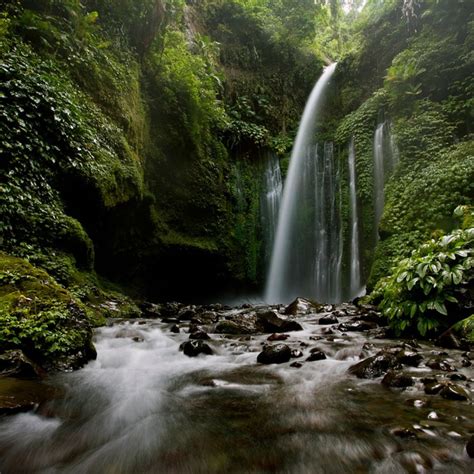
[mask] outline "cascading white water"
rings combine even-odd
[[[387,178],[392,172],[398,162],[398,150],[394,136],[391,132],[391,126],[389,121],[383,121],[377,125],[374,135],[373,151],[374,165],[374,188],[375,222],[377,228],[383,213],[385,197],[385,193],[384,189]]]
[[[353,298],[360,295],[362,291],[361,276],[360,250],[359,247],[359,224],[357,204],[356,178],[355,159],[355,150],[354,141],[352,138],[349,148],[349,157],[348,161],[349,169],[350,207],[351,213],[351,245],[350,268],[350,296]]]
[[[266,287],[265,298],[267,302],[279,302],[288,301],[296,296],[304,296],[326,301],[336,300],[335,295],[338,290],[329,280],[340,280],[340,275],[336,273],[340,262],[329,249],[325,250],[326,243],[340,247],[337,237],[340,233],[340,228],[330,228],[336,212],[323,212],[323,208],[333,209],[336,205],[334,197],[336,193],[334,173],[325,170],[324,163],[333,162],[332,153],[318,153],[315,144],[315,135],[316,121],[323,102],[325,92],[336,67],[335,63],[326,68],[314,88],[306,105],[297,135],[284,188],[275,241],[273,248],[269,276]],[[335,267],[331,270],[326,264],[328,260],[320,260],[324,257],[331,260]],[[333,194],[328,197],[322,188],[331,189]],[[324,223],[314,216],[318,213],[322,214],[321,219],[329,219]],[[324,199],[315,195],[324,192]],[[315,170],[313,176],[309,174],[311,170]],[[320,177],[320,182],[314,183],[316,174],[316,182]],[[334,234],[336,238],[332,238],[330,234]]]
[[[280,167],[278,157],[273,154],[269,154],[267,159],[264,176],[264,187],[261,205],[261,214],[262,228],[264,229],[265,247],[265,258],[266,262],[270,263],[271,253],[277,228],[278,215],[283,187]]]
[[[381,122],[377,127],[374,136],[373,152],[374,156],[374,184],[375,206],[375,214],[376,224],[377,226],[383,213],[384,203],[384,184],[385,178],[384,155],[384,134],[385,122]]]

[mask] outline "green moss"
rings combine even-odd
[[[469,342],[474,344],[474,315],[472,315],[465,319],[460,321],[453,326],[453,330],[457,333],[462,337],[468,340]]]
[[[61,368],[78,367],[94,355],[91,326],[84,305],[68,291],[56,283],[45,271],[34,267],[25,260],[0,253],[0,346],[2,350],[19,348],[27,355],[47,368]]]

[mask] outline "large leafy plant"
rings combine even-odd
[[[379,281],[372,295],[372,300],[379,301],[379,307],[397,332],[415,330],[424,337],[428,333],[447,326],[453,322],[450,308],[450,304],[456,307],[461,290],[474,282],[474,226],[462,229],[458,229],[437,239],[432,239],[413,251],[410,257],[402,260],[394,267],[391,275]],[[465,223],[472,224],[472,211],[468,210],[467,206],[461,206],[454,211],[458,215],[469,212],[470,218],[465,218]]]

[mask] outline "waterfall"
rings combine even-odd
[[[373,151],[374,165],[374,190],[375,212],[375,222],[377,227],[383,214],[385,193],[384,188],[387,178],[392,172],[395,167],[398,163],[399,152],[396,144],[394,136],[391,132],[391,124],[387,121],[383,121],[377,125],[374,135]]]
[[[351,214],[351,243],[350,266],[350,297],[353,298],[360,295],[362,290],[361,277],[360,251],[359,244],[359,223],[357,203],[356,178],[355,161],[355,150],[354,141],[352,138],[349,148],[349,156],[348,160],[349,170],[350,208]]]
[[[322,154],[315,142],[316,121],[323,102],[324,93],[337,65],[333,64],[326,68],[312,91],[304,111],[293,149],[279,214],[276,236],[273,248],[269,276],[267,282],[265,298],[267,302],[279,302],[288,301],[296,296],[304,296],[327,302],[337,301],[341,298],[340,291],[341,245],[340,241],[341,229],[340,202],[338,198],[340,181],[334,162],[332,148],[329,144],[325,145]]]
[[[374,136],[373,152],[374,158],[374,184],[375,206],[375,214],[376,224],[377,226],[383,213],[384,203],[384,187],[385,177],[384,154],[384,134],[385,122],[381,122],[377,127]]]
[[[273,154],[269,154],[265,166],[263,189],[261,205],[261,220],[264,231],[265,247],[265,262],[270,263],[271,253],[277,228],[278,216],[283,186],[280,167],[278,157]]]

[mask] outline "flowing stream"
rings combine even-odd
[[[326,266],[324,275],[319,272],[323,262],[317,258],[322,255],[326,258],[334,258],[333,253],[328,256],[321,249],[329,239],[327,232],[333,231],[328,220],[324,223],[315,219],[315,206],[317,212],[329,201],[330,206],[332,194],[324,197],[324,201],[314,204],[315,194],[321,192],[316,186],[314,176],[309,171],[314,168],[318,174],[321,170],[321,160],[327,162],[329,154],[318,153],[315,137],[315,130],[327,87],[337,65],[333,64],[325,69],[312,91],[305,108],[292,152],[289,169],[284,188],[277,229],[265,294],[265,300],[269,302],[288,302],[296,296],[304,296],[318,299],[325,302],[336,300],[333,296],[336,291],[329,280],[340,278],[338,274],[335,278]],[[332,177],[327,173],[320,178],[326,183]]]
[[[75,373],[56,375],[44,383],[56,389],[56,397],[32,412],[0,418],[0,470],[1,474],[30,473],[268,473],[393,473],[412,472],[467,473],[474,467],[464,451],[465,440],[474,432],[472,404],[424,395],[419,382],[405,390],[384,388],[378,380],[360,380],[347,374],[349,365],[394,341],[371,339],[361,333],[347,333],[318,324],[313,314],[297,318],[304,330],[293,332],[285,343],[304,352],[302,368],[291,367],[289,363],[267,366],[256,363],[257,355],[268,335],[231,336],[214,334],[209,342],[216,354],[189,358],[177,349],[189,334],[170,332],[171,324],[152,320],[121,321],[96,332],[97,359]],[[327,353],[327,360],[304,362],[313,347]],[[427,367],[406,369],[417,378],[434,373]],[[344,321],[353,310],[347,305],[339,307],[339,320]],[[473,368],[459,368],[457,372],[473,380]],[[415,433],[412,437],[393,434],[408,427]],[[456,364],[459,350],[449,353]],[[424,345],[421,352],[429,354],[432,348]]]

